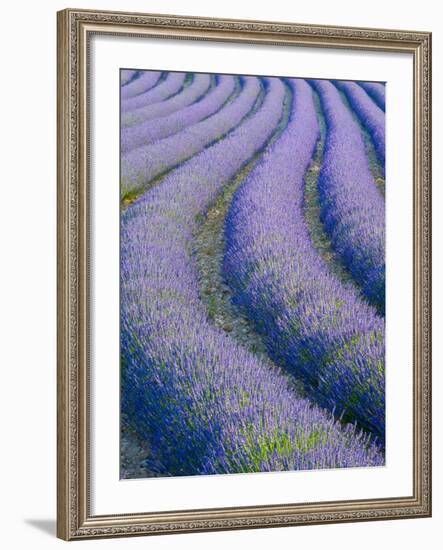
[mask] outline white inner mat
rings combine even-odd
[[[407,496],[412,494],[412,299],[413,101],[413,63],[411,55],[295,47],[202,42],[182,40],[134,38],[96,35],[92,38],[91,59],[91,197],[92,217],[91,316],[92,320],[91,371],[91,503],[93,514],[112,514],[220,507],[277,504]],[[303,77],[387,81],[386,132],[387,299],[386,308],[386,331],[387,451],[385,467],[314,471],[223,475],[127,480],[119,479],[119,68],[126,68]]]

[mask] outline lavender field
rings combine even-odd
[[[121,349],[121,479],[381,466],[385,465],[385,86],[379,83],[151,71],[121,70],[121,282],[120,341]]]

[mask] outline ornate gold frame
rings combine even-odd
[[[66,540],[99,537],[176,533],[403,518],[431,516],[431,248],[431,33],[403,31],[307,25],[268,22],[122,13],[69,9],[58,12],[58,334],[58,536]],[[414,427],[413,496],[401,498],[195,510],[180,512],[139,513],[131,515],[94,516],[90,514],[88,482],[88,200],[87,51],[89,38],[93,33],[241,42],[406,52],[414,55],[414,294]]]

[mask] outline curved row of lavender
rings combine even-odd
[[[231,97],[235,92],[237,79],[232,76],[222,76],[217,77],[217,85],[212,89],[198,101],[167,116],[156,119],[154,123],[147,121],[132,128],[121,128],[121,152],[125,153],[140,146],[149,144],[174,134],[216,113]]]
[[[123,86],[127,84],[136,76],[137,72],[136,70],[124,69],[122,69],[120,73],[120,80],[121,86]]]
[[[283,103],[286,92],[284,84],[278,78],[267,81],[268,92],[262,105],[231,133],[170,173],[163,181],[124,212],[121,224],[121,304],[121,346],[123,355],[122,388],[122,407],[140,436],[148,440],[157,459],[156,468],[163,474],[182,475],[288,470],[354,466],[382,465],[384,461],[382,454],[352,424],[343,427],[328,414],[297,397],[282,374],[270,369],[208,321],[206,311],[199,297],[198,275],[189,245],[198,224],[196,218],[255,153],[266,144],[278,125],[283,112]]]
[[[368,94],[383,111],[385,111],[385,85],[381,83],[371,82],[359,82],[359,85],[365,89]]]
[[[173,96],[182,90],[185,83],[187,73],[167,73],[166,77],[148,90],[133,97],[127,99],[123,99],[121,103],[122,123],[124,126],[125,122],[126,112],[152,105],[153,104],[160,103]],[[130,120],[126,122],[127,123],[125,124],[130,124]]]
[[[192,82],[168,99],[127,111],[122,115],[121,124],[123,128],[130,128],[150,120],[166,116],[187,106],[199,100],[208,90],[212,83],[212,79],[211,75],[205,74],[198,74],[193,77]]]
[[[159,81],[162,76],[162,73],[157,71],[144,71],[139,73],[139,75],[127,85],[121,88],[121,110],[123,107],[123,102],[128,101],[128,100],[146,92],[158,84]]]
[[[343,285],[330,271],[313,246],[303,213],[304,189],[304,175],[309,166],[319,135],[318,122],[310,86],[304,80],[289,80],[294,96],[289,122],[283,134],[263,156],[235,193],[225,224],[226,247],[223,268],[225,278],[232,289],[235,303],[240,305],[263,338],[271,358],[305,383],[308,396],[324,407],[372,432],[383,444],[385,420],[384,389],[384,322],[372,307],[361,300],[352,287]],[[346,365],[340,363],[344,349],[349,355]]]
[[[185,128],[177,134],[130,151],[121,157],[121,191],[123,196],[130,192],[141,189],[154,178],[183,162],[226,134],[239,124],[244,117],[252,110],[262,89],[261,81],[255,77],[246,77],[242,79],[243,85],[240,94],[220,111],[198,123]]]
[[[343,102],[337,89],[331,82],[314,79],[311,83],[319,95],[327,126],[326,140],[322,165],[318,181],[322,221],[333,246],[371,304],[375,305],[382,315],[385,310],[385,216],[384,199],[377,188],[370,170],[361,131]]]
[[[378,107],[364,89],[354,82],[344,81],[334,81],[335,85],[345,94],[353,110],[370,135],[379,161],[382,165],[383,171],[385,167],[385,114],[383,110]]]

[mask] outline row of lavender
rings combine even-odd
[[[376,187],[370,170],[365,147],[361,132],[350,111],[344,104],[336,87],[330,81],[318,80],[311,83],[320,97],[328,131],[321,172],[318,183],[322,212],[322,221],[334,247],[369,301],[377,307],[380,313],[384,315],[385,305],[385,214],[384,199]],[[354,93],[354,88],[344,84],[346,92]],[[367,112],[367,120],[373,120]],[[383,150],[384,148],[384,129],[383,131]]]
[[[230,76],[215,77],[216,85],[212,88],[198,101],[192,103],[173,112],[166,116],[162,116],[155,119],[155,123],[147,120],[133,127],[126,128],[122,128],[121,133],[121,150],[123,154],[127,152],[143,145],[148,145],[156,141],[177,133],[186,128],[193,125],[214,114],[229,100],[236,90],[237,78]],[[156,107],[155,103],[152,107]]]
[[[260,98],[262,87],[261,81],[255,77],[245,77],[240,80],[242,85],[239,93],[229,97],[222,107],[213,114],[194,124],[187,125],[179,132],[149,144],[141,146],[131,150],[122,156],[121,163],[121,190],[123,195],[145,188],[154,178],[168,171],[182,163],[218,140],[232,130],[249,112]],[[209,108],[207,103],[205,109]]]
[[[264,366],[259,360],[211,324],[199,297],[198,276],[189,245],[198,224],[198,216],[257,152],[262,150],[276,130],[283,115],[284,99],[292,96],[293,82],[289,88],[281,79],[242,79],[240,92],[216,114],[216,124],[200,125],[200,150],[195,143],[189,150],[182,135],[191,136],[189,127],[175,135],[170,143],[181,151],[170,158],[166,152],[164,165],[174,169],[159,183],[123,213],[121,228],[122,307],[121,316],[121,342],[123,358],[122,404],[125,412],[142,437],[148,438],[156,455],[160,457],[162,473],[173,475],[320,468],[383,464],[383,454],[353,424],[341,425],[332,415],[298,396],[292,385],[290,376]],[[294,93],[292,120],[298,121],[295,133],[304,135],[293,154],[300,174],[309,161],[318,133],[303,95]],[[144,155],[140,172],[146,175],[136,185],[147,185],[157,172],[144,173],[150,157]]]
[[[334,277],[313,246],[303,215],[304,175],[310,163],[319,131],[311,87],[305,81],[291,81],[295,99],[290,121],[283,135],[263,157],[235,194],[226,223],[226,253],[224,261],[224,274],[233,291],[236,303],[242,307],[262,335],[272,359],[305,382],[307,394],[319,404],[349,421],[357,421],[360,426],[376,435],[383,445],[385,432],[384,349],[384,322],[374,309],[363,301],[352,286],[345,285]],[[325,157],[319,180],[324,186],[323,202],[333,200],[324,181],[330,176],[330,155],[334,152],[333,160],[342,167],[341,177],[343,183],[347,163],[354,165],[364,153],[364,143],[354,141],[351,158],[338,156],[344,152],[332,141],[336,138],[331,114],[327,114],[328,128]],[[358,225],[366,222],[365,218],[351,218],[343,207],[340,220],[349,227],[348,235],[359,229]],[[383,212],[383,207],[369,195],[366,207]],[[319,90],[332,88],[332,84],[323,81],[312,83]],[[343,131],[349,136],[355,128],[341,120]],[[361,183],[357,180],[348,180],[357,193]],[[327,104],[334,116],[341,107]],[[364,166],[356,166],[365,177]],[[381,199],[372,180],[375,195]],[[348,201],[353,197],[347,189]]]

